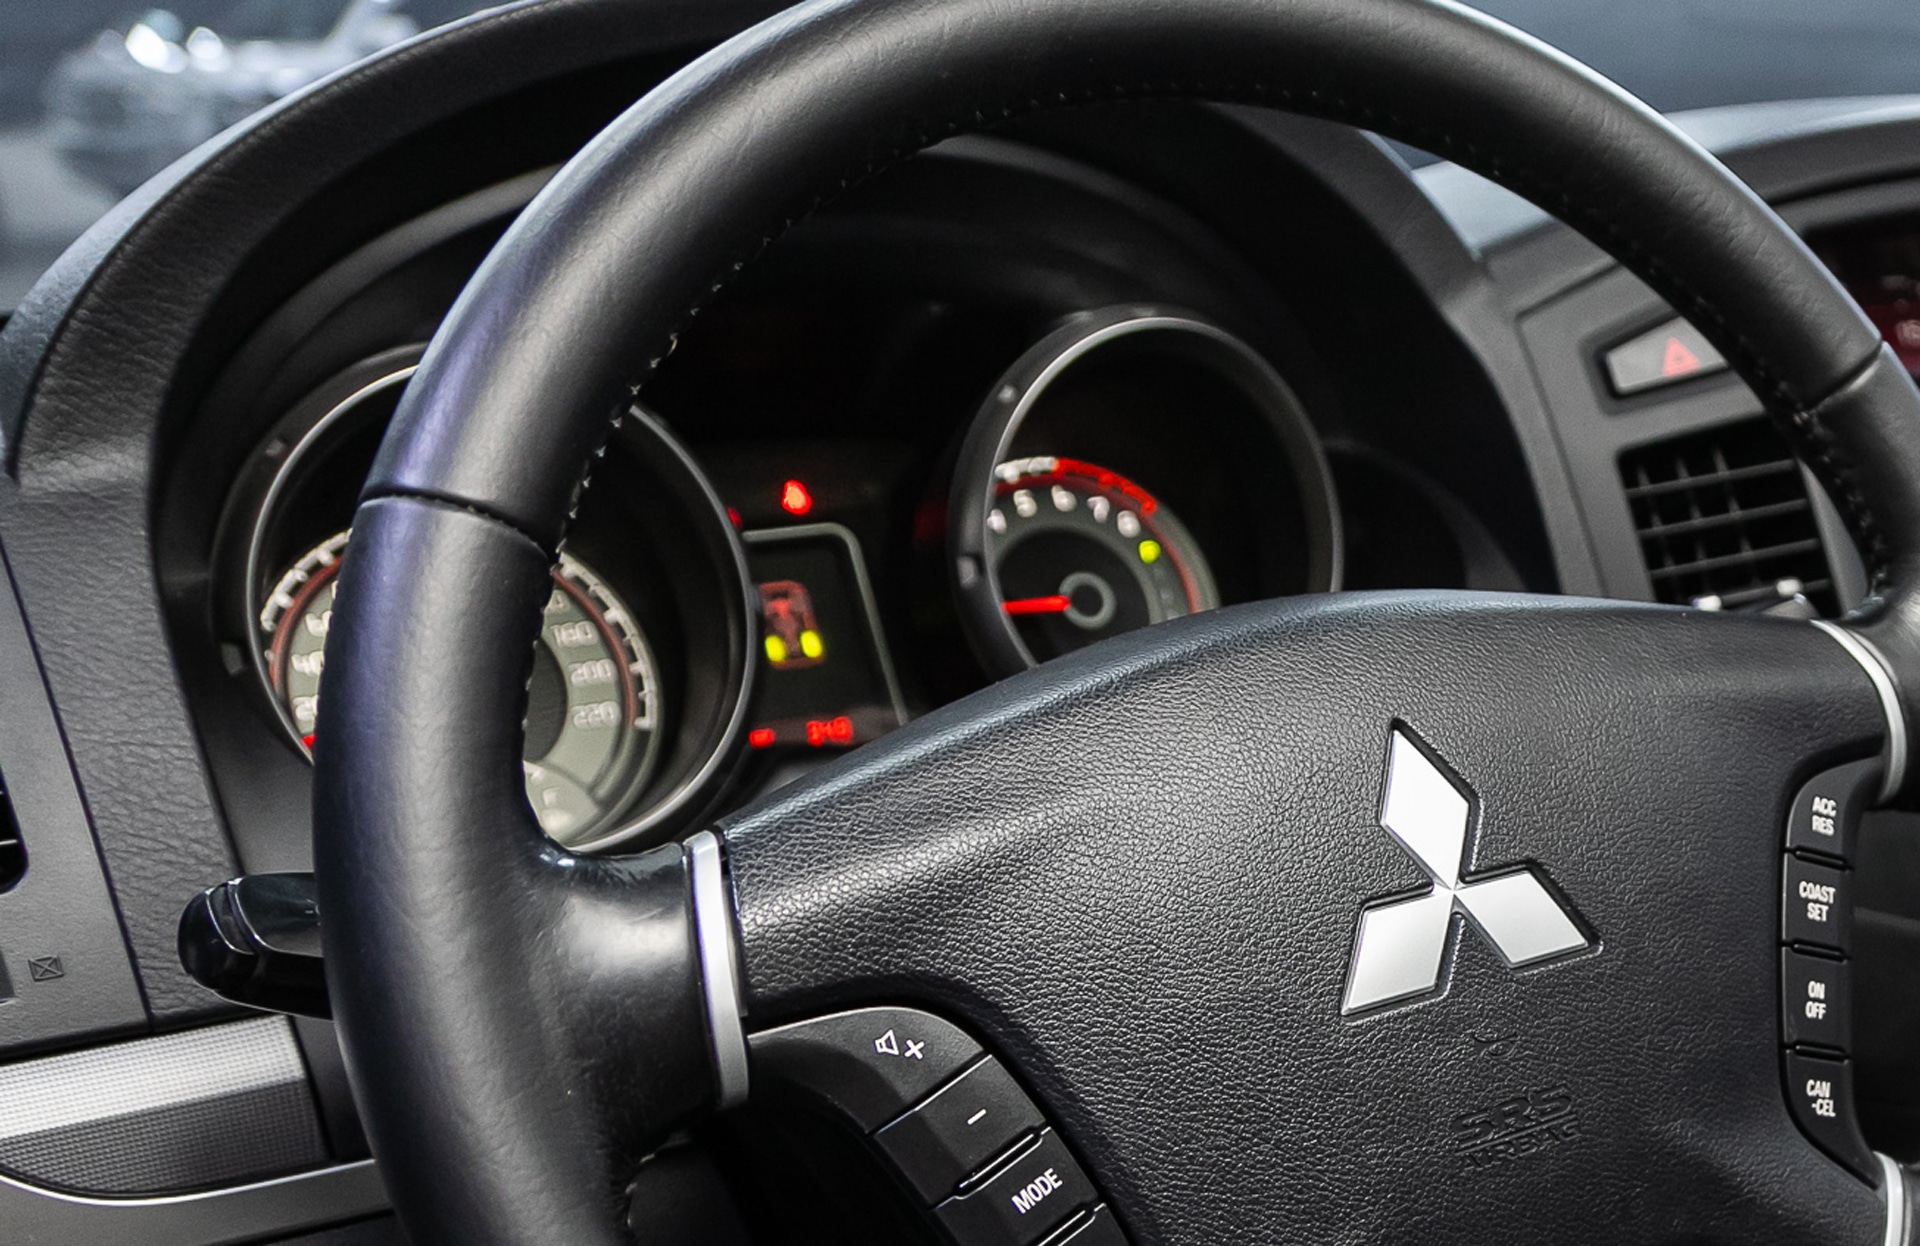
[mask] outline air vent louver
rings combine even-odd
[[[0,893],[9,890],[21,880],[26,870],[26,853],[10,797],[4,788],[0,786]]]
[[[1732,609],[1802,593],[1824,616],[1838,612],[1831,572],[1803,474],[1778,430],[1763,417],[1636,448],[1620,457],[1622,479],[1656,600],[1667,603],[1716,605]]]

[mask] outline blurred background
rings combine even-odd
[[[423,29],[462,17],[499,0],[168,0],[163,7],[143,7],[124,0],[3,0],[0,4],[0,311],[11,308],[59,253],[109,207],[176,159],[255,110]]]
[[[130,6],[123,0],[0,0],[0,312],[12,307],[47,265],[111,204],[176,159],[244,116],[354,61],[433,26],[465,16],[497,0],[168,0],[163,7]],[[1920,0],[1483,0],[1480,7],[1594,65],[1665,112],[1776,100],[1920,92]]]

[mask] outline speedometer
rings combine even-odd
[[[607,584],[580,561],[563,553],[556,567],[529,686],[524,767],[528,800],[543,829],[558,842],[571,845],[591,838],[624,809],[653,773],[660,750],[660,687],[652,651],[628,608]],[[264,638],[268,678],[290,728],[304,748],[311,748],[318,713],[337,573],[350,534],[342,532],[313,547],[282,575],[266,599],[257,621]]]

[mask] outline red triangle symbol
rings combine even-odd
[[[1686,376],[1698,370],[1701,366],[1699,358],[1676,336],[1670,336],[1666,343],[1661,372],[1664,377],[1673,378]]]

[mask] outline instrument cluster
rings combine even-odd
[[[945,477],[924,480],[914,513],[890,515],[859,466],[813,448],[824,474],[781,470],[770,450],[690,449],[663,419],[642,415],[622,425],[557,558],[543,628],[529,668],[523,772],[530,809],[555,842],[580,851],[651,842],[683,828],[750,771],[766,780],[887,734],[938,698],[920,678],[910,699],[894,657],[964,640],[969,680],[985,683],[1115,635],[1245,600],[1339,587],[1342,551],[1334,478],[1311,422],[1287,383],[1250,345],[1195,313],[1131,304],[1070,316],[1012,360],[953,435]],[[297,402],[257,447],[229,504],[223,597],[228,630],[243,639],[259,706],[289,747],[305,756],[325,730],[326,636],[358,489],[421,352],[416,345],[362,361]],[[873,555],[857,530],[904,526],[918,563],[943,570],[908,595],[905,627],[888,627]],[[901,534],[881,533],[882,559]]]
[[[1530,529],[1505,524],[1501,507],[1529,513],[1511,487],[1511,428],[1483,384],[1460,369],[1413,291],[1382,270],[1361,290],[1325,285],[1310,256],[1257,277],[1245,250],[1172,205],[1015,144],[978,140],[947,147],[874,180],[784,237],[684,333],[594,467],[556,561],[544,625],[529,660],[522,776],[531,813],[558,844],[577,851],[629,850],[668,839],[974,690],[1107,639],[1215,609],[1287,595],[1375,587],[1552,588]],[[161,567],[189,695],[214,777],[249,869],[304,868],[310,750],[328,733],[325,638],[361,486],[433,328],[494,239],[545,177],[533,173],[429,214],[329,270],[263,323],[196,419],[165,492]],[[1295,213],[1298,236],[1329,237],[1341,224],[1303,195],[1274,197],[1244,224],[1257,232]]]

